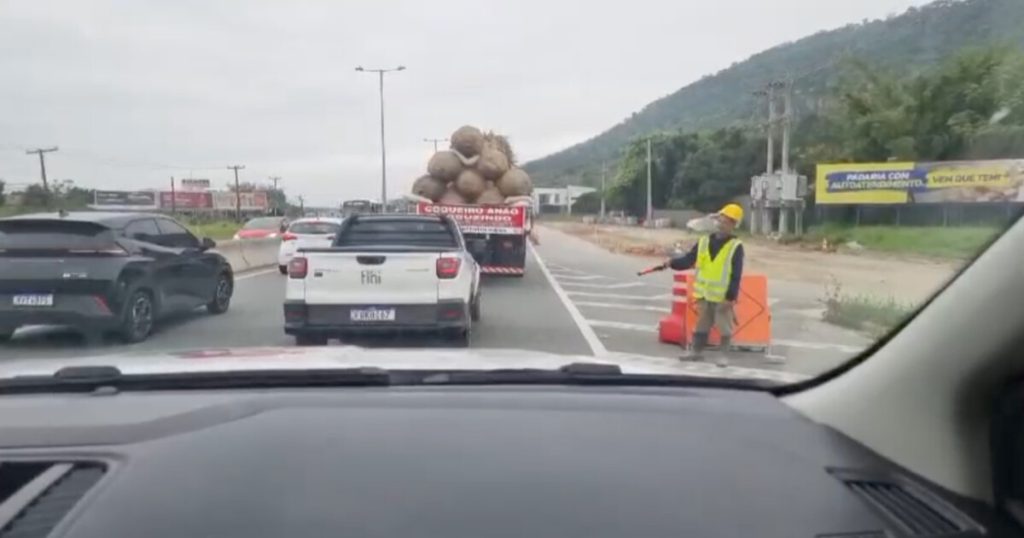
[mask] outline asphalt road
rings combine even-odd
[[[177,351],[210,348],[294,345],[293,338],[284,334],[282,310],[285,277],[275,269],[237,275],[235,292],[229,312],[214,317],[201,309],[161,324],[150,338],[142,343],[127,345],[112,339],[87,347],[83,338],[72,331],[46,327],[30,327],[18,331],[10,343],[0,345],[0,358],[63,357],[129,352]],[[483,279],[482,321],[475,325],[470,344],[474,348],[526,349],[563,354],[591,354],[590,348],[538,265],[536,258],[530,256],[525,278],[496,277]],[[418,337],[363,339],[347,342],[372,347],[443,347],[453,345],[440,338]]]
[[[487,349],[522,349],[564,354],[613,357],[636,353],[689,371],[715,375],[716,367],[707,364],[689,365],[679,362],[680,348],[657,342],[656,322],[670,310],[671,276],[668,272],[637,279],[635,273],[646,261],[610,253],[588,242],[550,229],[540,231],[542,243],[531,251],[525,278],[494,277],[484,279],[482,320],[475,326],[469,347]],[[20,330],[11,342],[0,345],[0,358],[56,358],[125,353],[148,353],[232,347],[292,346],[294,340],[283,333],[282,305],[284,277],[274,269],[238,275],[232,306],[224,315],[212,316],[201,310],[161,324],[147,341],[129,346],[113,340],[87,346],[80,336],[67,330],[34,327]],[[815,318],[816,301],[796,285],[770,284],[774,343],[770,352],[788,359],[782,365],[769,362],[762,353],[733,353],[728,376],[760,375],[790,381],[827,370],[845,360],[868,344],[861,336],[824,324]],[[388,337],[345,342],[370,347],[447,347],[454,344],[432,337]]]

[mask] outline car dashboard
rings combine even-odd
[[[783,537],[1015,536],[1015,530],[986,506],[938,489],[837,432],[807,420],[768,393],[714,389],[531,386],[421,387],[135,392],[98,391],[91,394],[37,394],[0,397],[0,537],[270,537],[601,537],[738,536]]]

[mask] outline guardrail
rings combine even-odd
[[[214,251],[219,253],[225,257],[231,265],[234,272],[237,273],[248,270],[275,266],[278,262],[280,239],[255,239],[225,240],[217,241],[217,245]]]

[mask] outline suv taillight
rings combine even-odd
[[[307,276],[308,270],[308,260],[304,257],[294,257],[289,261],[288,268],[288,274],[290,278],[299,279],[303,279]]]
[[[297,235],[293,233],[289,232],[287,232],[282,235],[282,241],[288,241],[295,240],[297,239]]]
[[[436,273],[438,278],[445,279],[451,279],[457,277],[461,266],[461,259],[454,257],[442,257],[437,259],[436,266]]]

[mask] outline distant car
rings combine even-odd
[[[282,240],[279,250],[278,260],[279,270],[282,274],[287,274],[287,265],[299,248],[305,248],[330,247],[341,225],[343,219],[335,218],[323,218],[315,217],[300,219],[292,222],[285,233],[281,236]]]
[[[173,313],[192,310],[204,305],[210,313],[219,314],[228,310],[233,291],[233,271],[227,259],[211,250],[216,244],[208,238],[199,240],[183,226],[169,217],[140,213],[82,213],[34,214],[0,219],[0,341],[9,340],[17,328],[27,325],[67,325],[91,335],[116,331],[126,342],[139,342],[148,337],[157,321]]]
[[[247,221],[239,231],[234,235],[234,239],[251,239],[276,238],[286,231],[288,224],[286,217],[259,217]]]

